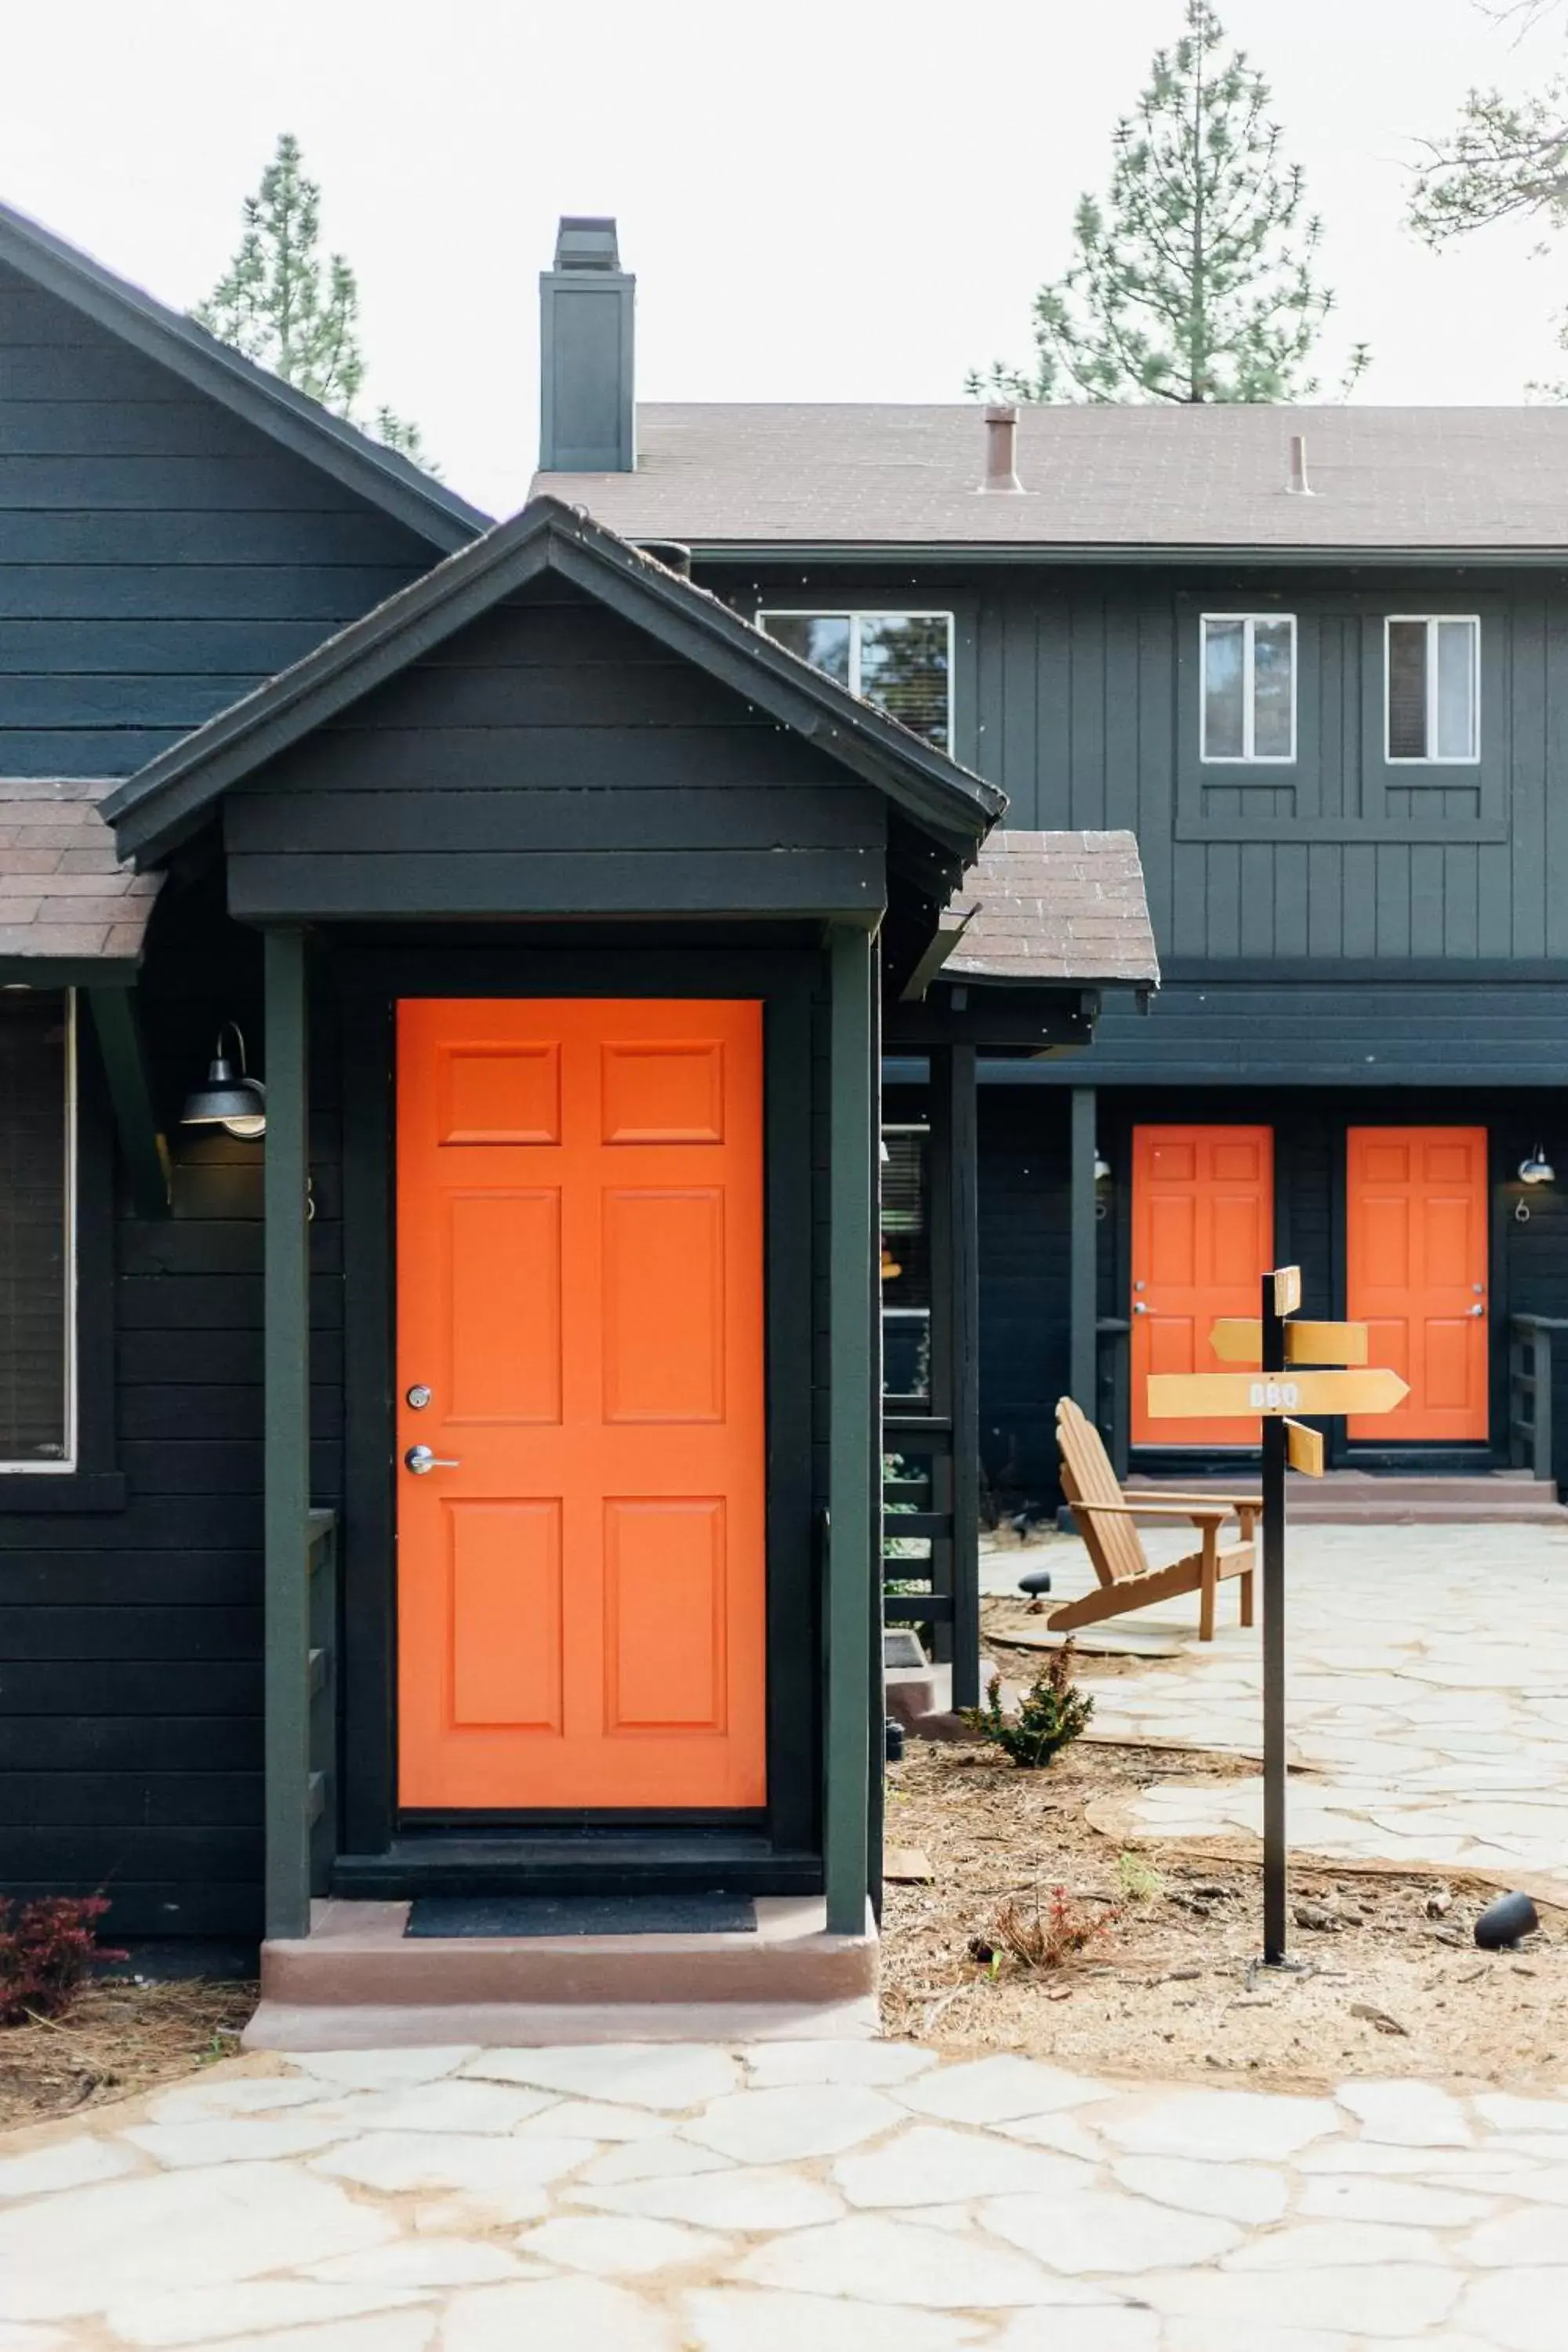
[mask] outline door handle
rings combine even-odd
[[[404,1458],[406,1468],[415,1475],[426,1475],[437,1469],[461,1466],[458,1460],[436,1456],[431,1447],[422,1443],[408,1447]]]
[[[1484,1303],[1476,1303],[1468,1312],[1471,1318],[1479,1318],[1484,1316],[1486,1311]]]
[[[1139,1315],[1146,1315],[1151,1311],[1150,1305],[1141,1300],[1134,1300],[1133,1305],[1133,1313]]]

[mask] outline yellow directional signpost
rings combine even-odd
[[[1315,1321],[1289,1321],[1285,1326],[1285,1360],[1288,1365],[1363,1365],[1368,1360],[1368,1333],[1365,1325]],[[1259,1319],[1237,1318],[1218,1319],[1211,1328],[1210,1341],[1213,1351],[1221,1361],[1251,1364],[1260,1360],[1262,1327]]]
[[[1288,1320],[1300,1307],[1300,1269],[1288,1266],[1263,1276],[1260,1318],[1221,1318],[1213,1328],[1210,1343],[1221,1362],[1258,1365],[1258,1370],[1148,1376],[1147,1402],[1150,1416],[1193,1420],[1257,1414],[1262,1424],[1264,1803],[1264,1940],[1267,1963],[1286,1964],[1286,1816],[1284,1562],[1286,1465],[1314,1476],[1324,1474],[1322,1433],[1290,1417],[1299,1412],[1365,1415],[1394,1412],[1409,1390],[1393,1370],[1367,1367],[1368,1336],[1365,1325]]]

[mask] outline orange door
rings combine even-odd
[[[765,1801],[764,1453],[761,1007],[750,1002],[405,1001],[398,1011],[397,1387],[400,1796],[405,1807],[468,1808],[752,1808]],[[416,1475],[405,1456],[428,1446],[438,1465]]]
[[[1479,1128],[1352,1128],[1348,1138],[1347,1226],[1347,1314],[1370,1325],[1369,1362],[1396,1370],[1409,1385],[1410,1396],[1394,1413],[1350,1419],[1347,1433],[1357,1442],[1486,1441],[1489,1435],[1487,1289],[1487,1134]]]
[[[1240,1445],[1258,1444],[1260,1424],[1256,1417],[1199,1422],[1151,1419],[1146,1409],[1146,1378],[1152,1372],[1215,1371],[1224,1369],[1209,1346],[1209,1332],[1216,1318],[1258,1316],[1261,1276],[1272,1264],[1272,1131],[1266,1127],[1160,1126],[1134,1129],[1132,1213],[1131,1442],[1147,1445]]]

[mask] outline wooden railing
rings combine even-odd
[[[930,1653],[940,1662],[953,1662],[953,1704],[958,1706],[979,1704],[977,1664],[979,1643],[977,1574],[971,1563],[967,1574],[954,1507],[954,1457],[952,1421],[925,1412],[886,1412],[882,1426],[884,1457],[898,1461],[899,1471],[884,1479],[883,1560],[884,1622],[929,1628]],[[920,1541],[922,1553],[906,1557],[894,1548],[904,1541]],[[969,1543],[977,1547],[978,1526],[967,1530]]]
[[[1552,1402],[1553,1334],[1568,1331],[1568,1319],[1517,1313],[1510,1318],[1509,1363],[1509,1451],[1511,1466],[1529,1468],[1537,1479],[1556,1483]]]

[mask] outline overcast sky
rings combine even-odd
[[[1180,0],[795,0],[782,8],[721,0],[56,0],[8,12],[0,99],[0,194],[175,306],[206,293],[237,240],[239,210],[283,128],[295,131],[323,192],[324,232],[360,272],[373,392],[419,422],[449,481],[492,512],[510,512],[524,496],[537,442],[537,281],[563,210],[616,214],[624,263],[637,272],[639,392],[647,398],[956,400],[970,363],[1027,357],[1030,292],[1066,261],[1074,198],[1105,179],[1111,124],[1142,88],[1152,49],[1180,29]],[[1434,257],[1400,226],[1415,142],[1446,126],[1472,82],[1538,87],[1568,54],[1568,9],[1517,44],[1471,0],[1219,0],[1226,25],[1261,64],[1325,225],[1324,275],[1341,298],[1336,344],[1364,336],[1375,359],[1358,397],[1377,402],[1516,402],[1531,375],[1568,373],[1551,320],[1568,302],[1568,247],[1532,262],[1527,229],[1493,229]]]

